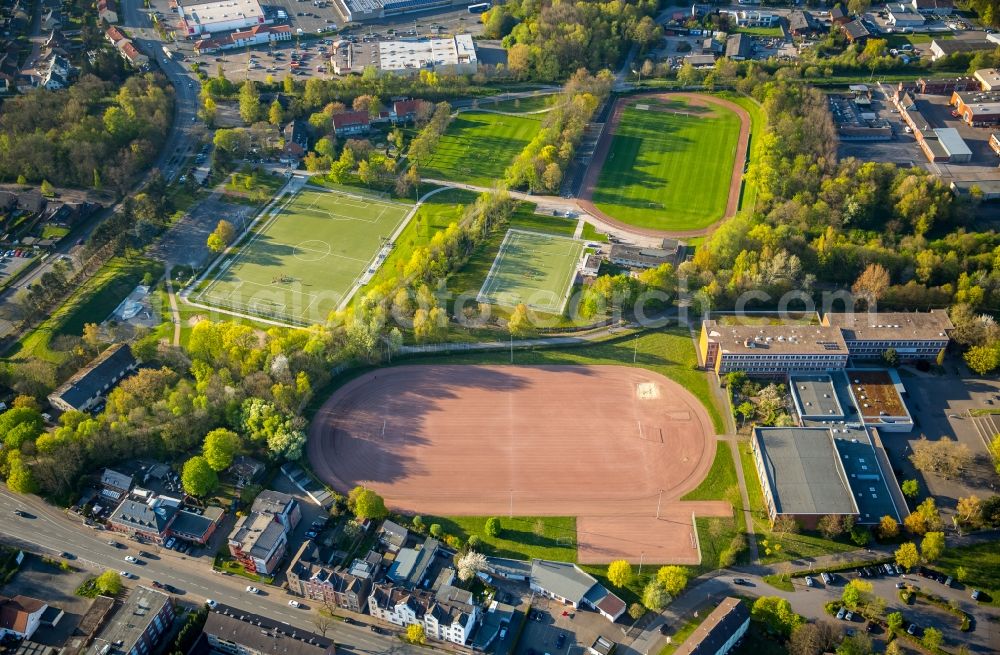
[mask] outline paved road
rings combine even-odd
[[[188,155],[194,154],[200,134],[199,124],[196,120],[200,87],[193,75],[179,64],[164,57],[158,35],[151,27],[148,16],[140,9],[141,0],[127,0],[124,4],[124,25],[132,36],[137,47],[147,55],[161,63],[161,68],[175,89],[175,113],[172,126],[160,154],[149,171],[135,186],[140,189],[148,180],[153,169],[159,169],[168,181],[173,180],[181,171]],[[16,311],[11,302],[18,293],[40,279],[62,255],[70,254],[79,249],[75,242],[64,242],[45,262],[0,294],[0,338],[13,333],[15,326],[11,319],[16,317]],[[115,212],[120,211],[120,205],[115,205],[104,210],[92,219],[80,236],[84,241],[98,225]]]
[[[222,604],[267,616],[300,629],[316,632],[313,607],[294,609],[287,604],[292,597],[276,587],[262,587],[262,594],[254,595],[245,591],[247,579],[211,572],[208,557],[194,558],[171,551],[124,540],[121,535],[86,527],[77,516],[55,508],[32,496],[21,496],[10,492],[0,484],[0,516],[4,517],[0,538],[7,542],[22,542],[34,546],[33,550],[57,555],[60,551],[68,551],[76,556],[75,564],[85,566],[97,572],[104,569],[127,570],[139,576],[127,584],[149,584],[154,580],[172,585],[178,589],[178,599],[185,603],[200,604],[209,597]],[[394,637],[376,635],[367,628],[338,622],[327,635],[351,651],[375,654],[398,653],[417,655],[417,650],[407,646]],[[139,565],[130,565],[123,560],[126,554],[136,555],[139,547],[154,555]],[[110,538],[129,545],[129,550],[118,549],[106,543]],[[36,518],[17,518],[12,512],[21,507]]]

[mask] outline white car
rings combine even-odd
[[[300,607],[300,603],[297,601],[293,599],[288,601],[288,605],[294,608],[296,608]]]
[[[206,599],[206,603],[205,603],[210,609],[214,609],[217,605],[216,601],[212,599]]]
[[[129,555],[124,558],[126,562],[133,563],[137,563],[137,559],[133,556]]]
[[[122,577],[126,579],[130,579],[132,578],[132,574],[127,571],[122,570],[120,573],[121,577]]]
[[[246,590],[247,592],[253,594],[258,594],[259,590],[255,587],[247,585]]]

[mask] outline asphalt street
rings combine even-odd
[[[106,569],[125,570],[138,577],[125,582],[130,585],[141,584],[150,585],[153,580],[171,585],[177,589],[176,597],[184,603],[199,605],[210,598],[221,604],[266,616],[299,629],[315,632],[316,607],[307,601],[301,608],[291,608],[287,602],[294,597],[277,588],[261,585],[261,594],[252,594],[246,591],[248,579],[212,572],[208,558],[195,559],[169,550],[147,545],[140,546],[115,533],[86,527],[79,517],[49,505],[35,497],[15,495],[0,485],[0,512],[3,528],[0,537],[8,543],[34,546],[33,551],[57,556],[64,551],[74,555],[73,565],[88,567],[96,573]],[[366,627],[352,625],[337,621],[326,635],[348,651],[382,655],[390,653],[416,655],[417,649],[406,645],[394,637],[374,634]],[[35,518],[16,518],[13,511],[21,508]],[[126,554],[138,557],[143,564],[130,564],[124,560]],[[129,546],[127,550],[108,545],[110,539]],[[138,552],[140,548],[150,553],[151,557],[139,557]]]

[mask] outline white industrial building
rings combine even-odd
[[[955,128],[935,128],[933,131],[939,142],[947,154],[949,163],[961,163],[971,161],[972,155],[971,150]]]
[[[334,73],[340,75],[352,73],[360,74],[369,66],[380,72],[390,72],[401,75],[417,74],[423,69],[445,74],[474,74],[478,69],[478,60],[472,35],[462,34],[454,37],[412,40],[388,41],[373,43],[355,43],[345,40],[336,42],[331,52],[330,61]]]
[[[267,23],[259,0],[216,0],[208,2],[195,3],[177,6],[181,27],[189,38],[207,34],[247,29]]]

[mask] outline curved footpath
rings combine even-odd
[[[739,200],[745,162],[749,145],[751,118],[747,111],[734,102],[706,94],[679,92],[654,92],[627,96],[618,100],[608,121],[605,125],[583,178],[577,204],[581,209],[602,222],[621,230],[646,236],[679,238],[705,236],[714,231],[724,220],[733,216],[739,211]],[[600,210],[591,200],[626,105],[634,103],[637,98],[653,98],[660,99],[683,98],[695,106],[717,105],[733,112],[740,118],[740,130],[731,178],[726,212],[722,218],[708,227],[692,230],[662,230],[635,226],[617,219]]]

